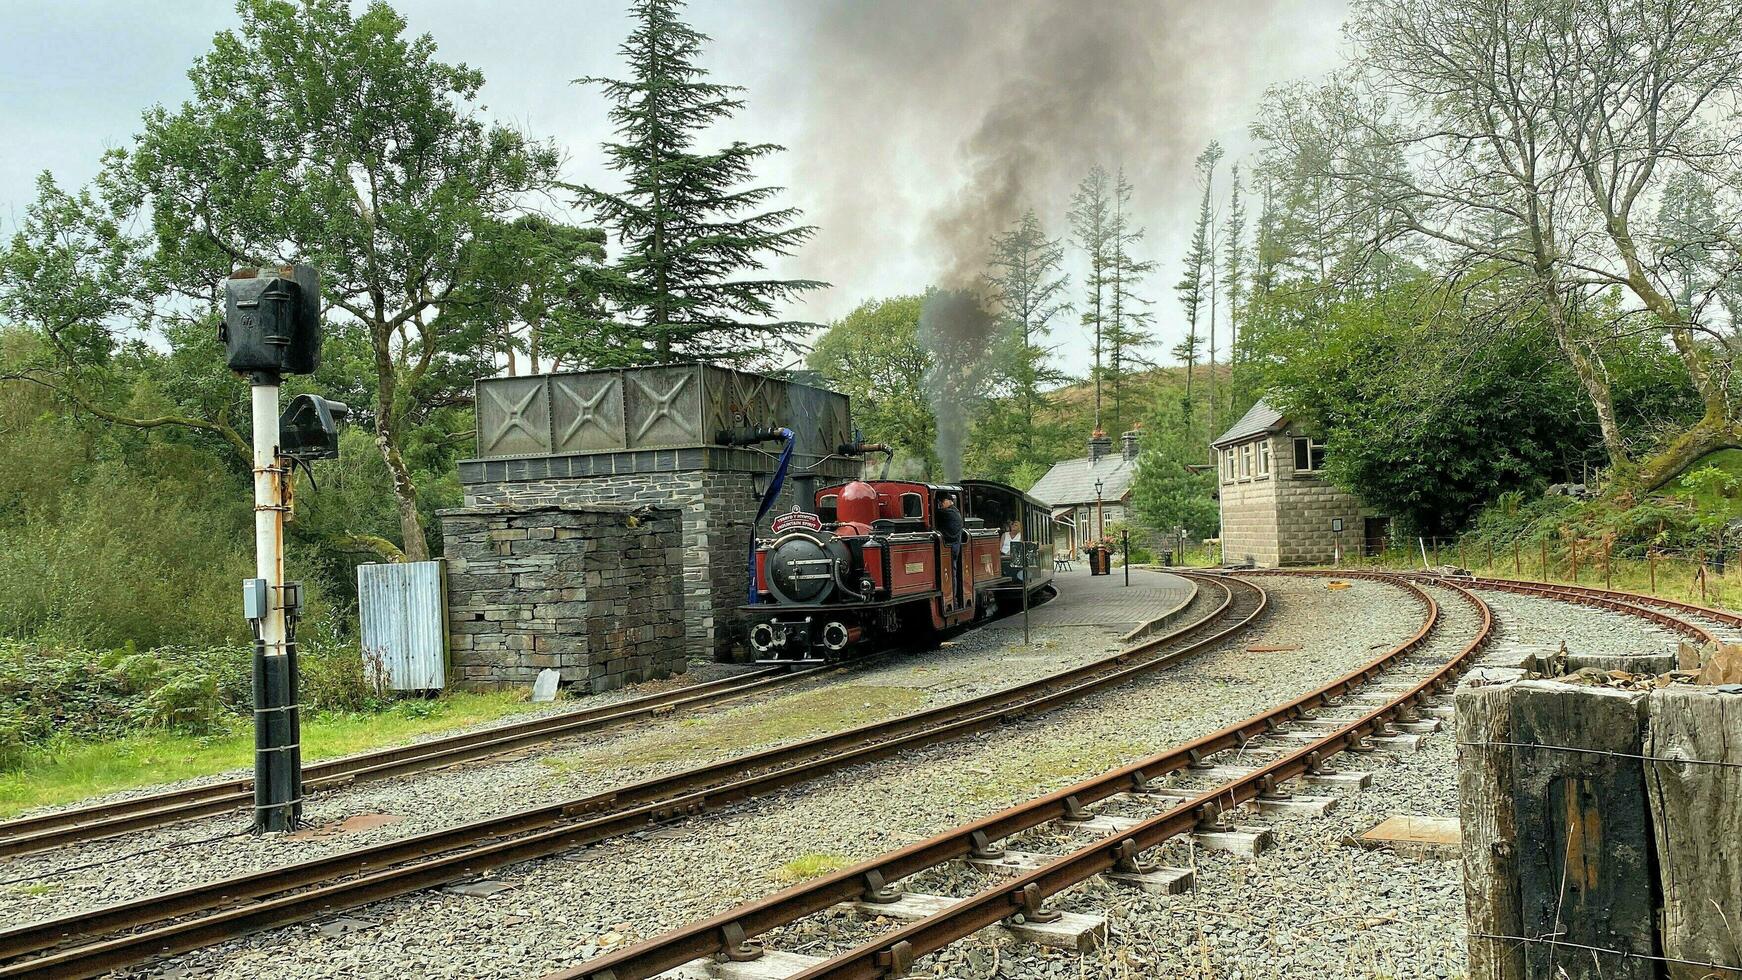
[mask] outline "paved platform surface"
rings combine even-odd
[[[1091,576],[1086,569],[1057,573],[1053,581],[1058,593],[1056,598],[1033,608],[1029,614],[1035,627],[1107,627],[1126,631],[1170,611],[1191,598],[1194,584],[1176,575],[1136,568],[1131,569],[1129,588],[1125,584],[1123,569],[1115,568],[1109,576]],[[986,623],[985,629],[1022,629],[1022,616],[1018,613]]]

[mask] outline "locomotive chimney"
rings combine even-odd
[[[1136,460],[1140,452],[1139,440],[1140,430],[1133,429],[1124,433],[1121,438],[1122,446],[1122,453],[1125,460],[1130,461]]]
[[[1089,457],[1093,463],[1111,452],[1112,441],[1103,430],[1096,429],[1088,443]]]

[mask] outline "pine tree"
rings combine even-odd
[[[1239,326],[1240,306],[1244,292],[1245,252],[1244,242],[1246,217],[1241,195],[1242,189],[1238,164],[1230,169],[1231,188],[1227,215],[1224,224],[1223,243],[1225,259],[1222,282],[1228,298],[1229,354],[1231,365],[1239,360]]]
[[[1204,197],[1200,213],[1200,221],[1205,229],[1206,295],[1209,304],[1207,420],[1209,431],[1213,438],[1216,432],[1217,398],[1217,333],[1216,329],[1217,291],[1218,229],[1214,219],[1212,206],[1215,169],[1224,152],[1217,141],[1211,141],[1197,159],[1197,164],[1204,190]]]
[[[1275,202],[1273,182],[1267,179],[1264,183],[1264,187],[1256,229],[1254,256],[1253,291],[1259,297],[1267,295],[1276,284],[1278,267],[1281,261],[1279,237],[1279,226],[1280,218]]]
[[[763,269],[768,256],[789,254],[814,233],[795,208],[760,210],[781,188],[742,186],[752,179],[753,163],[785,148],[774,144],[734,142],[713,152],[696,152],[697,134],[743,107],[739,87],[710,83],[696,60],[707,37],[677,19],[682,0],[634,0],[630,9],[636,26],[619,49],[630,66],[631,79],[583,78],[578,81],[601,86],[613,107],[609,113],[619,141],[603,144],[612,169],[624,175],[628,187],[619,194],[581,187],[581,199],[620,237],[618,268],[625,284],[618,308],[647,349],[642,356],[661,362],[675,357],[737,359],[766,355],[812,325],[774,318],[781,303],[824,284],[816,281],[734,277]]]
[[[1068,216],[1076,243],[1084,251],[1090,269],[1084,284],[1087,291],[1081,322],[1093,330],[1093,372],[1095,430],[1102,431],[1102,397],[1105,318],[1103,305],[1112,251],[1109,174],[1098,164],[1090,170],[1073,195]]]
[[[1141,351],[1152,341],[1150,301],[1135,291],[1142,277],[1155,269],[1154,261],[1134,259],[1133,248],[1141,245],[1145,230],[1130,225],[1130,200],[1133,189],[1120,168],[1115,180],[1111,226],[1110,285],[1111,315],[1106,333],[1108,360],[1108,375],[1112,390],[1112,432],[1124,432],[1123,398],[1125,380],[1133,366],[1147,365]]]
[[[1070,307],[1061,297],[1069,279],[1058,272],[1065,252],[1061,240],[1047,238],[1034,210],[1027,209],[1014,229],[994,237],[991,243],[991,270],[985,277],[1006,326],[1004,368],[1022,413],[1017,429],[1018,464],[1038,461],[1035,445],[1036,418],[1050,406],[1042,387],[1064,380],[1063,374],[1046,363],[1051,350],[1045,345],[1053,318]]]
[[[1184,340],[1172,352],[1186,362],[1187,367],[1185,393],[1186,416],[1189,424],[1193,408],[1192,392],[1196,361],[1201,345],[1199,330],[1199,317],[1204,301],[1204,274],[1210,246],[1210,233],[1212,218],[1210,193],[1206,186],[1190,245],[1184,260],[1184,273],[1174,289],[1186,314],[1188,331]]]

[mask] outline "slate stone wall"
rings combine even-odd
[[[693,659],[733,660],[744,644],[736,609],[746,601],[748,551],[760,495],[772,468],[770,456],[739,449],[712,449],[602,454],[583,457],[543,457],[506,461],[464,461],[459,468],[467,505],[568,506],[622,505],[666,507],[681,511],[682,601],[685,652]],[[833,461],[818,466],[818,485],[858,476],[858,461]],[[790,479],[771,516],[787,509],[806,492],[798,482]]]
[[[543,668],[557,668],[565,685],[596,693],[686,670],[684,643],[682,514],[676,508],[558,504],[484,504],[440,511],[448,570],[450,646],[454,678],[462,686],[487,687],[529,684]]]

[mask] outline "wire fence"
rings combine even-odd
[[[1742,568],[1737,567],[1738,556],[1723,550],[1689,551],[1632,546],[1619,550],[1612,539],[1519,537],[1508,540],[1424,537],[1391,542],[1376,555],[1345,554],[1333,559],[1338,565],[1384,569],[1454,566],[1482,576],[1630,591],[1665,598],[1731,608],[1742,606]]]

